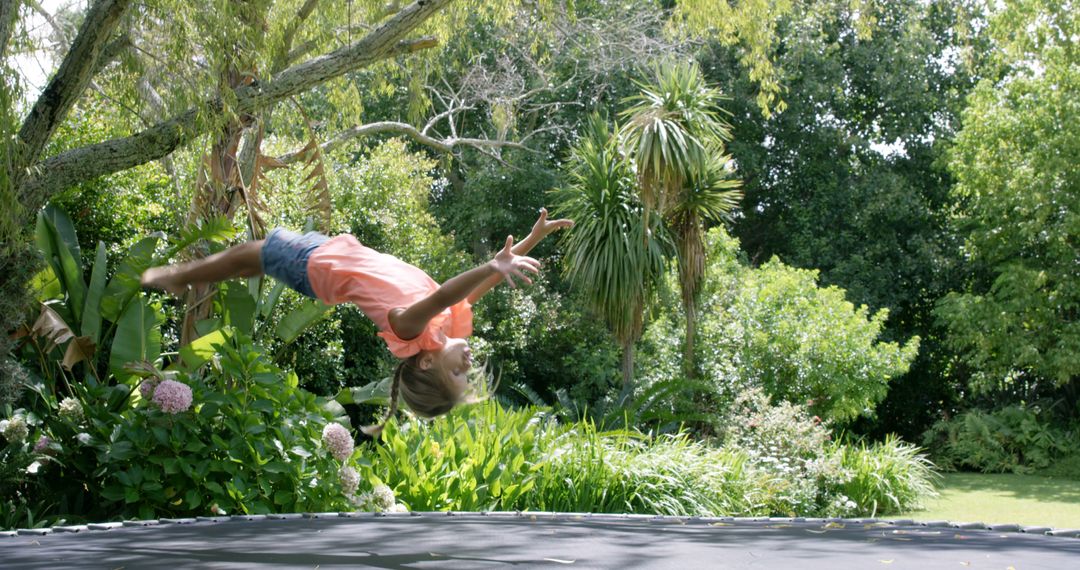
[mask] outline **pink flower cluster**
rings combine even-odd
[[[340,461],[344,461],[352,455],[354,448],[354,443],[352,437],[347,429],[339,423],[329,423],[324,428],[322,436],[323,442],[330,451],[333,457]]]
[[[34,453],[42,453],[46,451],[51,441],[46,435],[42,435],[36,443],[33,449]]]
[[[185,384],[172,380],[162,380],[153,390],[152,401],[159,406],[161,410],[167,413],[174,414],[180,413],[189,409],[192,403],[192,391],[190,387]]]
[[[160,380],[157,378],[146,378],[139,385],[140,394],[144,400],[149,401],[152,399],[155,390]]]

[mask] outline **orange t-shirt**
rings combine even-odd
[[[395,356],[405,358],[424,350],[439,350],[444,346],[447,337],[464,338],[472,334],[472,309],[467,300],[463,300],[434,317],[418,337],[407,340],[400,339],[389,325],[388,314],[392,309],[408,306],[426,297],[438,289],[439,285],[423,271],[391,255],[381,253],[363,245],[353,236],[344,234],[332,238],[311,252],[307,265],[308,277],[313,291],[319,299],[328,304],[352,302],[378,326],[379,333]]]

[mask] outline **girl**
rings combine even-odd
[[[473,363],[466,337],[472,333],[472,304],[502,280],[515,287],[514,276],[531,285],[532,281],[524,272],[539,273],[540,262],[525,255],[540,241],[555,230],[573,226],[572,220],[547,220],[547,210],[543,208],[529,235],[515,245],[511,235],[493,260],[458,275],[439,285],[421,270],[390,255],[367,248],[347,233],[331,238],[313,231],[302,235],[280,228],[273,229],[264,240],[252,241],[196,261],[176,265],[150,268],[141,275],[142,285],[180,295],[194,284],[215,282],[238,277],[270,275],[303,294],[329,304],[353,302],[377,325],[391,352],[401,360],[393,377],[388,414],[379,425],[362,428],[369,435],[378,436],[389,418],[395,413],[399,395],[413,412],[424,417],[440,416],[468,398],[467,372]]]

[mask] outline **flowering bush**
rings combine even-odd
[[[46,504],[46,498],[56,498],[55,511],[69,513],[68,520],[175,517],[196,515],[320,511],[352,508],[362,482],[352,457],[353,441],[348,429],[334,421],[315,396],[298,388],[296,376],[278,369],[244,336],[226,331],[215,358],[198,373],[164,373],[146,364],[136,368],[146,379],[110,386],[97,383],[71,384],[74,394],[57,403],[45,386],[36,387],[35,412],[10,413],[1,433],[19,442],[19,453],[3,454],[4,469],[18,464],[17,472],[7,473],[8,491],[33,503]],[[139,406],[133,397],[135,384],[147,400]]]

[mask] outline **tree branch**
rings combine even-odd
[[[480,149],[503,148],[514,148],[528,150],[532,150],[518,142],[488,139],[472,138],[458,138],[454,137],[443,139],[432,137],[422,132],[414,126],[406,123],[390,121],[384,121],[352,127],[340,133],[319,147],[325,153],[335,150],[351,140],[362,137],[387,132],[405,135],[419,143],[444,153],[451,153],[457,146],[467,146]],[[287,165],[303,159],[307,155],[302,150],[275,157],[278,162]]]
[[[197,108],[190,109],[132,136],[99,143],[68,151],[39,163],[19,188],[20,200],[26,203],[33,195],[35,208],[49,194],[82,181],[124,170],[162,157],[199,135],[207,122],[197,120],[200,114],[211,117],[221,116],[225,110],[221,100],[214,99]],[[238,114],[251,113],[331,79],[381,60],[408,53],[434,45],[434,40],[427,38],[411,41],[401,41],[403,37],[453,0],[417,0],[364,38],[346,47],[286,69],[270,81],[237,88],[232,112]]]
[[[23,146],[20,152],[19,170],[36,162],[46,144],[76,101],[82,94],[92,78],[103,49],[130,3],[130,0],[100,0],[92,5],[71,47],[56,73],[37,100],[23,123],[18,135]]]
[[[45,19],[53,30],[58,42],[62,45],[70,45],[70,40],[66,31],[55,19],[52,15],[43,8],[37,0],[25,0],[26,5]]]
[[[307,0],[304,4],[298,11],[296,15],[289,24],[284,32],[280,51],[275,59],[273,66],[274,72],[286,67],[293,59],[290,58],[293,42],[296,34],[299,30],[301,26],[313,12],[319,0]]]
[[[0,0],[0,59],[6,58],[6,49],[14,27],[15,17],[18,11],[19,0]]]

